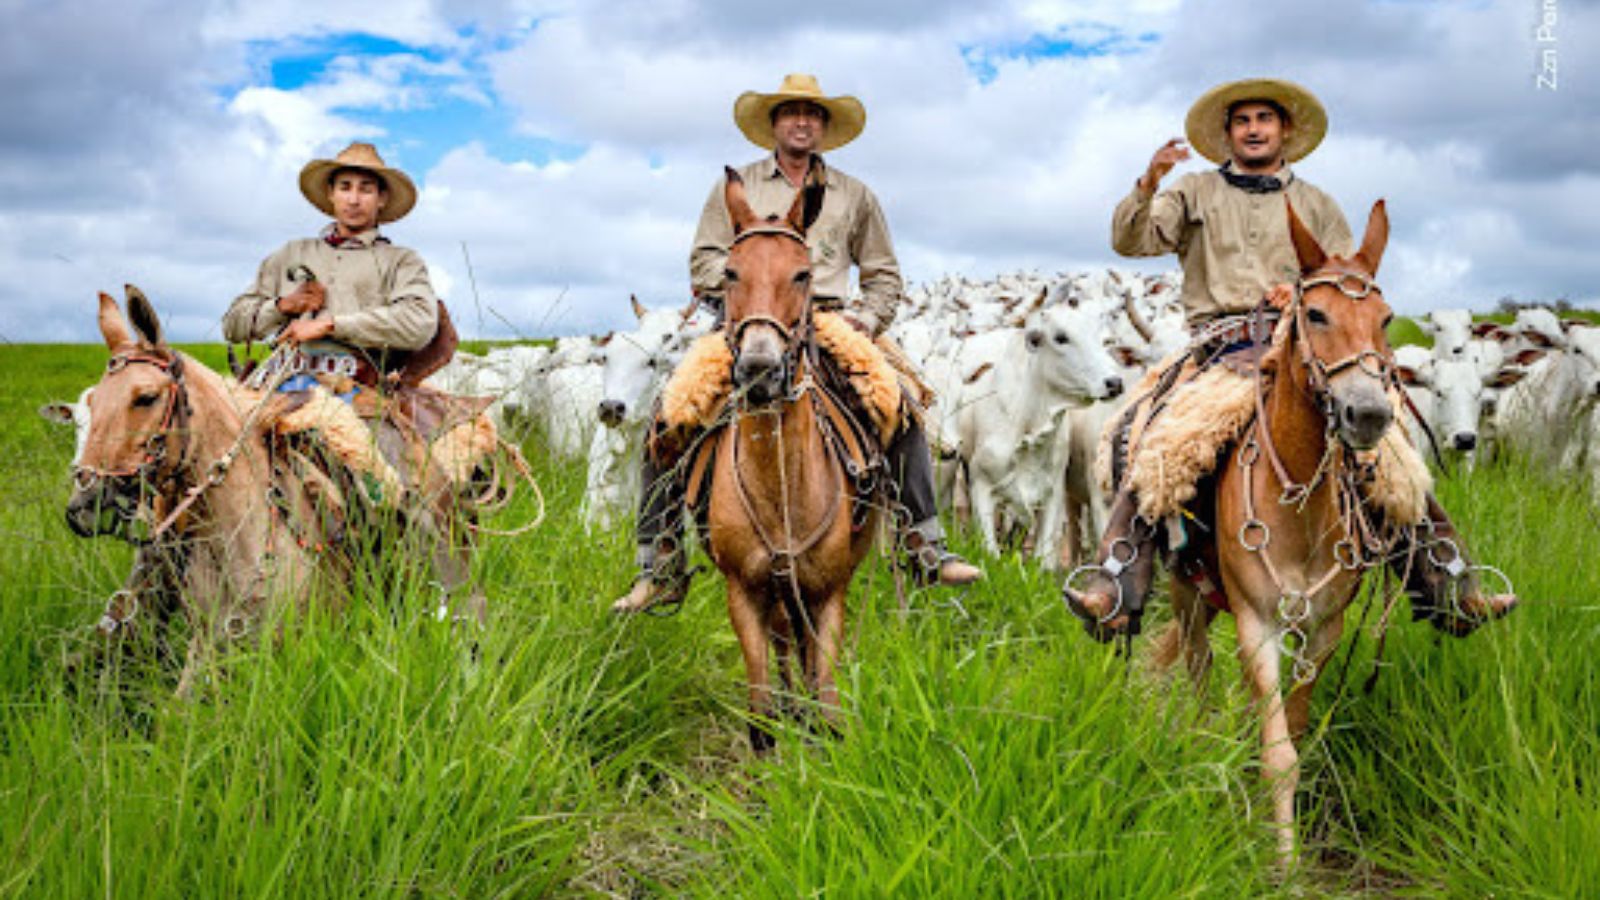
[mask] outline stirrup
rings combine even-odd
[[[1091,563],[1078,566],[1068,574],[1062,588],[1062,601],[1072,615],[1081,621],[1086,632],[1098,641],[1104,643],[1114,638],[1121,629],[1111,628],[1107,624],[1121,615],[1127,604],[1124,589],[1119,576],[1127,565],[1113,558],[1102,564]],[[1074,582],[1082,576],[1096,572],[1103,573],[1115,590],[1113,607],[1104,615],[1099,616],[1090,611],[1081,600],[1081,592],[1073,587]]]
[[[905,548],[910,571],[913,579],[920,588],[941,584],[941,574],[944,564],[952,560],[966,562],[960,555],[948,550],[942,541],[925,541],[919,546]]]

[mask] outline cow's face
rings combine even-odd
[[[1028,318],[1024,333],[1028,350],[1037,356],[1041,371],[1048,386],[1058,392],[1086,403],[1111,399],[1120,395],[1124,386],[1121,373],[1104,343],[1104,327],[1100,316],[1078,305],[1061,303],[1046,306]]]

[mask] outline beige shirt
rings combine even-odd
[[[843,299],[849,297],[851,264],[858,266],[861,297],[851,307],[850,312],[877,335],[890,325],[903,298],[903,284],[884,215],[875,196],[863,183],[831,166],[825,166],[826,186],[822,210],[806,235],[812,263],[812,278],[815,296]],[[725,263],[734,235],[725,201],[725,178],[717,179],[703,209],[689,261],[692,287],[696,294],[722,294]],[[786,215],[798,191],[783,174],[774,155],[740,168],[751,206],[758,216]]]
[[[325,313],[334,319],[333,341],[364,349],[418,349],[432,340],[438,323],[437,302],[423,261],[414,251],[391,244],[372,228],[334,247],[323,237],[293,240],[263,261],[254,283],[235,299],[223,319],[224,339],[235,344],[271,337],[289,321],[277,308],[277,299],[295,291],[299,285],[288,274],[304,264],[325,287]]]
[[[1121,255],[1133,257],[1177,253],[1183,268],[1182,304],[1191,324],[1220,315],[1251,311],[1273,284],[1294,281],[1300,276],[1299,263],[1289,236],[1285,196],[1326,252],[1334,256],[1353,253],[1352,235],[1342,212],[1326,193],[1295,176],[1285,166],[1277,176],[1287,182],[1282,191],[1256,195],[1232,186],[1215,170],[1185,174],[1169,189],[1147,197],[1137,186],[1117,205],[1112,222],[1112,247]]]

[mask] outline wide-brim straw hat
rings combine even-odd
[[[415,205],[418,193],[414,183],[403,171],[387,166],[372,144],[357,142],[351,144],[332,159],[316,159],[307,164],[300,173],[299,184],[301,192],[312,205],[332,218],[338,218],[329,197],[328,180],[337,169],[350,168],[368,171],[379,177],[386,186],[387,201],[378,212],[378,223],[390,223],[403,218]]]
[[[776,142],[773,130],[772,111],[781,104],[792,101],[808,101],[825,109],[828,114],[828,123],[818,147],[819,151],[826,152],[845,145],[860,135],[865,126],[866,114],[863,104],[853,96],[830,97],[823,94],[815,76],[807,74],[788,74],[775,93],[745,92],[738,97],[734,106],[734,119],[742,133],[754,144],[768,150],[774,149]]]
[[[1284,143],[1284,157],[1292,163],[1309,155],[1323,140],[1328,126],[1326,110],[1318,99],[1304,88],[1287,80],[1262,78],[1234,81],[1210,89],[1192,105],[1186,119],[1186,134],[1189,145],[1202,156],[1219,165],[1231,158],[1227,135],[1227,119],[1230,108],[1239,103],[1249,101],[1276,103],[1288,113],[1292,127]]]

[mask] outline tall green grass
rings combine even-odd
[[[1441,492],[1481,556],[1505,567],[1529,602],[1511,617],[1464,641],[1437,638],[1427,626],[1396,622],[1374,693],[1359,689],[1372,664],[1372,638],[1359,642],[1342,693],[1330,675],[1313,710],[1328,727],[1306,753],[1301,802],[1306,858],[1286,883],[1275,876],[1255,760],[1254,728],[1224,621],[1214,631],[1219,665],[1203,702],[1179,679],[1165,680],[1089,641],[1057,602],[1056,580],[1012,559],[982,559],[989,580],[962,595],[919,591],[902,614],[887,567],[875,557],[858,578],[848,612],[842,738],[821,739],[800,725],[781,725],[777,752],[758,761],[746,749],[741,665],[716,576],[699,578],[682,615],[617,621],[604,610],[632,576],[628,534],[586,535],[577,519],[583,474],[527,445],[551,504],[548,524],[527,538],[489,540],[475,567],[492,601],[487,630],[437,623],[424,579],[357,578],[339,589],[345,612],[286,613],[274,638],[230,648],[191,703],[174,700],[175,668],[146,654],[68,665],[96,643],[89,629],[130,563],[125,546],[71,537],[61,519],[72,439],[32,411],[97,379],[105,354],[96,348],[9,348],[0,357],[0,493],[0,881],[0,896],[149,897],[672,895],[733,896],[1237,896],[1282,893],[1577,896],[1600,886],[1600,705],[1591,671],[1600,640],[1600,568],[1590,564],[1596,516],[1572,485],[1509,465],[1445,480]]]

